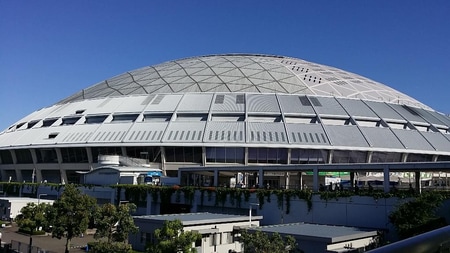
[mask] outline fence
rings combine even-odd
[[[10,252],[25,253],[58,253],[56,252],[55,252],[43,249],[35,246],[31,246],[31,252],[30,250],[30,246],[29,244],[17,241],[11,240],[11,243]]]

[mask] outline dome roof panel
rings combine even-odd
[[[130,71],[114,77],[78,92],[59,103],[64,103],[82,100],[88,98],[100,98],[123,93],[119,90],[130,88],[126,84],[136,81],[140,85],[144,86],[144,89],[137,89],[144,93],[147,92],[156,94],[165,92],[174,93],[178,92],[182,93],[189,92],[193,89],[199,92],[210,90],[217,90],[218,84],[222,83],[220,90],[229,90],[233,92],[274,92],[333,96],[340,97],[354,97],[357,93],[359,98],[378,101],[391,101],[395,99],[401,103],[428,109],[430,108],[416,100],[398,91],[387,86],[356,74],[328,66],[314,63],[294,58],[280,56],[241,54],[230,54],[228,55],[213,55],[187,58],[163,63]],[[202,82],[201,89],[190,87],[191,83],[190,78],[196,82]],[[280,84],[284,89],[266,86],[271,82]],[[242,77],[247,76],[251,82],[239,80],[230,77]],[[264,84],[265,89],[258,89],[257,85]],[[213,77],[221,82],[206,80]],[[244,89],[233,89],[239,86]],[[339,85],[335,85],[326,82],[332,82]],[[209,83],[212,87],[206,87]],[[164,88],[159,85],[168,86]]]

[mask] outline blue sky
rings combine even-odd
[[[193,1],[149,1],[79,0],[75,1],[53,0],[28,1],[14,0],[0,0],[0,109],[0,131],[34,111],[52,104],[82,89],[101,81],[133,69],[186,57],[210,54],[231,53],[257,53],[289,56],[335,67],[362,75],[390,86],[409,95],[441,112],[449,114],[450,78],[450,0],[424,1],[411,0],[395,1],[388,0],[368,1],[353,0],[269,1],[262,0],[254,1],[215,0]]]

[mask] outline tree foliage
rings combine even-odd
[[[196,249],[192,247],[194,242],[201,239],[201,235],[197,232],[193,231],[184,231],[182,222],[179,220],[171,220],[173,221],[166,220],[164,223],[162,228],[155,230],[155,237],[159,243],[152,245],[150,245],[146,252],[157,253],[174,253],[178,252],[189,253],[195,253]]]
[[[290,236],[281,237],[278,233],[273,233],[272,235],[262,232],[258,230],[254,233],[250,233],[246,231],[242,232],[241,240],[243,244],[244,250],[245,253],[283,253],[300,252],[297,246],[296,241],[294,237]]]
[[[130,244],[126,244],[121,242],[115,242],[99,241],[91,244],[92,248],[89,249],[89,252],[96,253],[112,253],[110,252],[119,253],[128,253],[132,252],[132,248]]]
[[[96,226],[97,230],[94,236],[95,239],[106,238],[108,243],[115,242],[126,242],[130,233],[137,233],[138,229],[135,225],[131,213],[136,212],[136,205],[132,204],[133,203],[122,204],[117,207],[110,203],[108,203],[101,206],[96,213],[95,218]]]
[[[39,228],[47,229],[48,223],[46,217],[47,212],[51,206],[50,204],[42,203],[37,205],[34,203],[29,203],[21,209],[21,215],[18,215],[15,221],[21,229],[25,231],[29,231],[31,234]]]
[[[95,210],[96,200],[89,196],[81,193],[81,191],[72,184],[67,184],[59,199],[56,200],[53,205],[54,212],[49,214],[51,221],[53,225],[52,236],[60,239],[64,237],[66,238],[66,247],[65,252],[69,252],[71,239],[85,232],[88,227],[89,220],[94,210]]]
[[[432,192],[424,192],[416,198],[400,205],[389,215],[389,219],[396,229],[400,238],[406,238],[429,231],[445,225],[440,218],[436,216],[436,210],[442,203],[444,197],[440,194],[436,194]]]

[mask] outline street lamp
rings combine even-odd
[[[259,206],[259,203],[249,203],[249,227],[253,226],[252,225],[252,207],[255,206]]]
[[[39,194],[38,196],[37,205],[39,205],[41,196],[47,196],[47,194]]]

